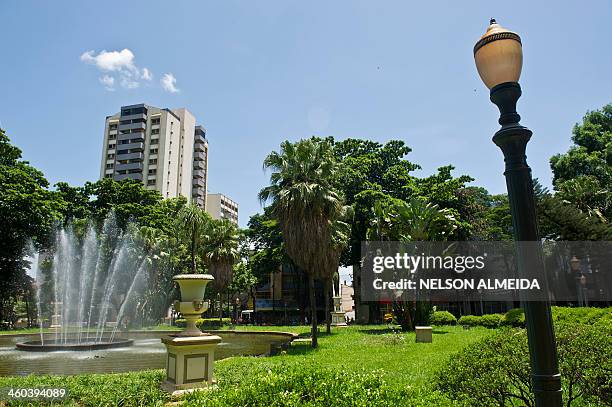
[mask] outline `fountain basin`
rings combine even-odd
[[[28,341],[15,344],[16,348],[25,351],[41,352],[62,351],[85,351],[133,346],[133,339],[115,338],[105,338],[101,341],[91,342],[79,342],[75,340],[59,341],[54,340],[36,341]]]

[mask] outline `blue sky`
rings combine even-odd
[[[42,170],[52,183],[62,180],[78,185],[98,177],[105,115],[115,114],[121,105],[144,103],[164,107],[187,107],[207,129],[210,146],[209,191],[225,193],[240,204],[240,224],[262,208],[255,195],[268,179],[261,166],[264,156],[286,139],[295,140],[313,135],[365,138],[381,141],[401,139],[414,149],[409,158],[423,166],[422,175],[431,174],[437,167],[452,163],[457,167],[456,175],[467,173],[476,178],[475,183],[496,194],[505,191],[501,153],[490,140],[497,127],[497,112],[475,70],[471,48],[485,30],[490,16],[521,35],[524,44],[523,95],[518,107],[524,123],[535,132],[527,153],[535,176],[550,186],[549,156],[568,149],[572,127],[587,112],[612,101],[611,3],[607,1],[563,2],[472,1],[468,2],[348,1],[223,1],[154,1],[54,2],[4,1],[0,4],[3,28],[0,44],[4,57],[0,69],[0,124],[34,165]],[[131,54],[111,54],[111,60],[95,59],[102,50],[119,52],[127,48]],[[174,82],[160,83],[165,74],[171,74]]]

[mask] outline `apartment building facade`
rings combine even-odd
[[[219,193],[207,194],[206,211],[210,214],[213,219],[228,219],[235,224],[238,225],[238,204],[227,196]]]
[[[145,187],[159,191],[164,198],[183,196],[191,199],[205,209],[208,166],[208,145],[205,128],[197,126],[195,117],[185,108],[175,109],[159,108],[143,104],[122,106],[120,113],[106,117],[100,174],[100,178],[112,178],[116,180],[131,179],[141,181]]]

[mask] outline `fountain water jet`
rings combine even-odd
[[[122,233],[117,227],[114,214],[110,213],[103,225],[102,232],[98,233],[92,224],[88,225],[82,239],[78,237],[72,226],[59,229],[56,236],[55,249],[52,259],[51,275],[53,284],[48,293],[41,291],[50,289],[45,283],[44,274],[39,266],[38,253],[30,257],[30,273],[36,275],[36,283],[38,316],[41,326],[41,340],[15,344],[18,349],[34,351],[69,350],[87,350],[131,345],[133,341],[115,336],[122,317],[127,313],[147,275],[145,271],[148,263],[142,249],[128,232]],[[54,339],[45,339],[42,330],[42,299],[44,294],[51,295],[53,308],[52,325],[55,331]],[[113,330],[107,331],[107,324],[115,318]]]

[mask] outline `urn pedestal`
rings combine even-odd
[[[331,323],[332,326],[346,326],[345,313],[341,308],[341,297],[333,297],[334,307],[334,311],[330,314],[332,314]]]
[[[222,341],[219,336],[203,333],[196,327],[196,322],[202,313],[207,310],[208,304],[203,300],[206,284],[214,279],[211,275],[184,274],[186,275],[178,275],[173,278],[179,285],[181,293],[181,300],[174,303],[175,310],[180,312],[186,320],[186,328],[177,334],[165,336],[161,340],[167,349],[166,364],[166,379],[161,385],[162,389],[172,393],[198,388],[205,388],[215,383],[213,375],[214,367],[214,354],[216,346]]]

